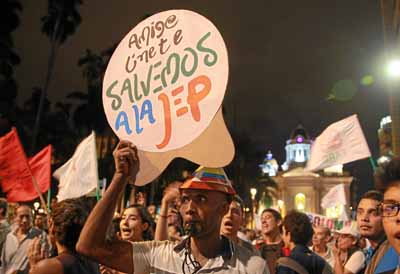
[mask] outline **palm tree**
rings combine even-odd
[[[21,4],[16,0],[4,0],[0,2],[0,136],[7,132],[14,121],[16,121],[15,114],[16,109],[15,100],[17,93],[17,85],[13,77],[14,71],[14,67],[20,63],[20,58],[14,50],[14,46],[11,33],[19,26],[20,22],[18,12],[22,10]]]
[[[75,33],[81,21],[81,17],[78,11],[78,6],[82,4],[82,0],[48,0],[48,14],[41,19],[42,23],[42,31],[50,40],[50,54],[48,60],[47,74],[46,75],[45,81],[40,98],[40,101],[36,117],[31,150],[35,151],[36,147],[36,143],[40,126],[40,121],[43,110],[43,106],[54,68],[56,58],[56,54],[59,47],[62,44],[66,41],[68,37]]]
[[[54,159],[58,162],[65,160],[70,156],[70,152],[73,151],[77,143],[77,136],[71,128],[70,119],[72,104],[58,102],[53,105],[46,98],[43,104],[42,123],[42,130],[38,136],[38,147],[41,148],[48,144],[52,144],[54,149]],[[24,144],[25,142],[32,133],[35,121],[35,115],[38,109],[42,92],[41,88],[35,87],[30,98],[24,102],[22,109],[18,113],[18,120],[21,131],[21,138]]]
[[[78,66],[82,68],[84,77],[87,83],[87,91],[74,91],[68,94],[66,98],[80,102],[73,113],[72,118],[75,127],[78,131],[78,136],[85,136],[92,130],[96,131],[96,139],[98,146],[99,164],[100,176],[108,177],[113,171],[111,167],[113,160],[110,153],[117,142],[117,138],[110,129],[103,109],[102,100],[102,83],[105,71],[107,67],[110,58],[116,47],[115,44],[98,54],[88,49],[85,53],[78,61]]]

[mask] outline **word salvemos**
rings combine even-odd
[[[218,62],[218,53],[207,46],[207,40],[211,37],[211,32],[206,32],[193,47],[187,47],[180,53],[174,52],[169,54],[165,62],[159,61],[149,64],[143,80],[135,71],[137,62],[149,62],[157,53],[153,46],[141,52],[141,58],[135,58],[134,54],[128,57],[126,69],[130,76],[123,80],[114,80],[106,89],[106,97],[111,99],[110,103],[113,110],[118,112],[114,125],[116,130],[124,130],[128,135],[135,134],[139,135],[146,129],[141,124],[146,118],[149,125],[159,122],[164,122],[164,136],[156,146],[159,150],[166,147],[171,139],[173,121],[187,113],[191,114],[193,120],[197,122],[201,120],[201,110],[199,104],[210,93],[212,86],[211,78],[204,73],[197,73],[199,66],[213,67]],[[162,37],[164,28],[159,27],[160,34],[159,36],[149,28],[147,39],[142,33],[141,37],[132,36],[129,44],[140,50],[148,45],[151,37],[160,38],[159,48],[159,54],[166,54],[170,47],[165,47],[167,39]],[[154,99],[162,106],[163,117],[156,117],[153,111]],[[183,40],[182,31],[177,30],[173,36],[173,44],[178,45]],[[169,17],[165,23],[165,28],[170,28],[177,26],[176,22]],[[131,107],[129,111],[125,108],[121,109],[122,104],[124,99],[129,100]],[[173,107],[183,105],[175,110],[173,115]],[[152,26],[157,29],[157,23]],[[171,107],[171,98],[174,102]],[[175,87],[177,83],[182,84]],[[149,95],[158,94],[155,96]]]

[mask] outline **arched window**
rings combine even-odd
[[[295,195],[295,208],[299,211],[304,211],[306,206],[306,197],[303,193],[299,193]]]

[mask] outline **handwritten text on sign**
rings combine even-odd
[[[111,59],[104,78],[103,89],[103,103],[109,124],[120,138],[130,140],[136,144],[138,148],[147,151],[166,151],[179,148],[191,142],[207,128],[221,104],[225,93],[228,75],[228,59],[225,45],[220,34],[213,24],[205,18],[193,12],[182,10],[173,10],[156,14],[143,21],[127,34],[118,46]]]

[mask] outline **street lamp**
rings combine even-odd
[[[393,59],[388,62],[387,67],[387,74],[390,78],[388,82],[388,88],[389,92],[388,96],[389,102],[389,111],[391,119],[391,138],[392,144],[391,148],[394,156],[399,156],[400,154],[400,106],[399,102],[400,98],[400,94],[398,91],[400,87],[399,82],[400,84],[400,59]]]
[[[254,200],[255,200],[255,197],[257,193],[257,189],[256,188],[252,188],[250,189],[251,199]]]
[[[384,46],[386,50],[386,57],[394,56],[398,55],[398,43],[400,35],[398,31],[399,23],[400,11],[398,8],[398,0],[394,1],[380,0],[380,4],[383,22]],[[389,110],[392,120],[392,151],[395,156],[400,156],[400,92],[393,92],[398,86],[394,86],[393,83],[389,83]],[[395,61],[390,62],[389,69],[390,75],[396,76],[400,76],[400,61]]]
[[[38,202],[34,202],[33,206],[34,206],[35,211],[37,211],[39,209],[40,205],[40,203]]]
[[[251,188],[250,191],[252,203],[252,207],[253,211],[252,209],[251,220],[251,226],[253,230],[255,227],[254,219],[254,215],[256,211],[256,204],[255,197],[257,193],[257,189],[255,188]]]
[[[396,60],[391,60],[388,64],[387,71],[389,76],[394,78],[395,77],[399,77],[400,75],[400,59],[394,59]]]

